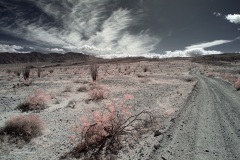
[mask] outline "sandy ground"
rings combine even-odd
[[[17,105],[23,102],[29,94],[31,94],[37,89],[43,89],[51,95],[52,99],[47,102],[48,107],[46,109],[36,113],[44,122],[44,130],[42,135],[31,140],[30,142],[20,146],[1,140],[0,155],[0,159],[58,159],[73,149],[75,145],[69,138],[73,133],[72,127],[77,123],[82,116],[90,117],[92,112],[96,110],[100,110],[103,106],[112,101],[121,101],[124,94],[130,94],[135,97],[128,104],[132,106],[131,113],[136,114],[143,110],[148,110],[152,112],[156,118],[156,123],[152,128],[129,147],[128,141],[122,143],[126,144],[117,155],[113,155],[110,159],[180,159],[213,159],[227,159],[239,159],[239,135],[238,131],[239,127],[238,119],[239,101],[237,98],[239,95],[229,83],[225,82],[219,81],[221,72],[233,70],[238,66],[231,66],[226,70],[226,67],[221,67],[206,65],[195,64],[187,60],[167,60],[158,62],[143,62],[119,64],[101,64],[99,67],[99,76],[96,84],[106,88],[107,92],[104,100],[85,102],[88,97],[88,91],[82,92],[77,91],[79,87],[91,88],[92,82],[89,70],[89,66],[61,66],[47,69],[41,73],[42,77],[38,79],[36,69],[32,69],[31,76],[32,83],[28,86],[22,85],[22,83],[14,73],[6,71],[19,68],[15,65],[2,65],[0,73],[0,126],[3,127],[6,121],[13,116],[27,114],[15,109]],[[213,77],[207,78],[208,72],[214,72],[215,80]],[[142,71],[145,66],[149,69],[147,72]],[[220,108],[217,108],[218,104],[222,104]],[[73,101],[72,105],[68,104]],[[219,117],[223,117],[220,121]],[[157,137],[155,133],[159,133]],[[226,141],[230,139],[233,141]]]

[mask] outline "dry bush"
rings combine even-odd
[[[81,80],[80,79],[77,79],[73,80],[73,83],[81,83]]]
[[[148,67],[146,66],[144,66],[143,69],[144,73],[145,72],[149,71]]]
[[[221,76],[222,79],[229,82],[229,83],[234,84],[236,83],[234,82],[236,82],[238,78],[237,77],[230,74],[222,73]]]
[[[88,90],[87,86],[84,85],[77,88],[78,93],[79,92],[87,92]]]
[[[207,77],[214,77],[216,75],[212,72],[208,72],[207,75]]]
[[[186,82],[190,82],[194,81],[194,78],[190,76],[187,76],[182,79]]]
[[[72,86],[68,85],[69,86],[66,86],[63,92],[71,92],[72,90]]]
[[[1,134],[10,135],[16,137],[14,136],[24,139],[25,141],[29,141],[33,138],[41,134],[43,129],[43,124],[41,120],[37,115],[31,114],[29,115],[24,115],[16,116],[11,118],[6,122],[5,126],[1,132]]]
[[[29,79],[31,66],[26,66],[23,70],[23,74],[24,80],[25,80]]]
[[[55,71],[53,69],[49,69],[49,73],[53,73]]]
[[[97,79],[98,73],[98,67],[96,63],[92,63],[90,66],[90,71],[93,82],[94,81],[98,80]]]
[[[130,111],[132,106],[126,105],[127,100],[133,99],[133,95],[125,95],[123,101],[117,104],[113,104],[107,105],[104,110],[96,111],[90,116],[87,118],[83,117],[81,119],[81,123],[74,126],[75,135],[70,137],[71,140],[77,144],[75,148],[70,152],[71,156],[79,158],[82,156],[87,157],[91,159],[98,159],[102,156],[110,154],[117,154],[123,145],[124,137],[127,143],[129,138],[136,140],[135,138],[140,135],[144,132],[148,130],[148,128],[152,125],[153,121],[153,116],[151,112],[147,111],[143,111],[139,113],[134,115]],[[88,119],[91,117],[93,119]]]
[[[106,94],[107,94],[107,89],[105,87],[101,86],[96,86],[97,85],[93,86],[93,87],[88,93],[88,98],[89,96],[88,100],[95,100],[95,101],[104,99]]]
[[[19,109],[23,112],[30,111],[38,110],[42,110],[46,108],[47,107],[46,103],[52,99],[51,95],[47,92],[41,89],[37,89],[34,93],[28,95],[28,96],[24,102],[19,105],[18,105],[17,109]]]
[[[91,65],[91,76],[93,81],[96,81],[98,74],[98,69],[96,64],[92,64],[94,65]]]
[[[12,70],[11,69],[7,69],[6,72],[7,74],[8,72],[8,74],[12,72]]]
[[[15,69],[14,72],[15,75],[19,77],[21,73],[20,69]]]
[[[27,80],[23,80],[22,83],[24,86],[30,86],[31,85],[33,81],[28,79]]]
[[[41,75],[42,69],[40,68],[38,68],[37,71],[37,75],[40,79]]]
[[[234,85],[238,92],[239,89],[240,91],[240,78],[238,78],[235,83],[235,85]]]

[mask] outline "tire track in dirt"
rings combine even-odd
[[[160,147],[150,155],[150,159],[177,160],[240,160],[240,101],[239,94],[236,93],[230,85],[218,80],[202,76],[203,75],[195,75],[198,80],[197,89],[196,93],[183,109],[179,116],[175,119],[175,123],[171,126],[168,131],[164,133],[163,138],[160,142]]]

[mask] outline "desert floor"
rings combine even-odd
[[[29,142],[17,139],[8,135],[0,135],[0,159],[24,159],[28,160],[37,159],[59,159],[71,151],[76,146],[78,142],[72,141],[70,137],[75,134],[73,127],[77,125],[81,125],[83,117],[87,119],[91,120],[95,111],[103,111],[108,104],[116,104],[124,101],[124,95],[132,95],[133,98],[125,103],[131,106],[129,110],[133,116],[144,110],[151,112],[154,118],[154,123],[151,123],[147,130],[134,138],[135,134],[122,136],[120,141],[122,146],[120,150],[115,154],[103,155],[104,159],[215,159],[240,159],[240,119],[240,103],[239,92],[233,87],[239,76],[240,63],[227,63],[221,66],[217,66],[209,64],[204,64],[194,63],[189,60],[166,59],[158,61],[145,61],[130,63],[114,63],[98,64],[98,76],[96,82],[92,80],[89,65],[76,65],[48,67],[42,68],[40,78],[37,74],[37,68],[32,68],[30,72],[30,78],[26,81],[23,80],[22,75],[17,76],[14,72],[26,64],[1,65],[0,72],[0,127],[4,128],[7,121],[15,116],[33,114],[38,115],[43,122],[44,126],[42,134],[34,138]],[[15,108],[20,104],[25,102],[28,97],[40,90],[39,94],[44,94],[46,109],[42,110],[23,112]],[[100,88],[104,91],[104,95],[103,99],[97,100],[91,100],[90,93],[94,88]],[[36,67],[41,67],[46,64],[30,64]],[[75,157],[68,156],[67,159],[76,159]],[[84,159],[84,155],[77,159]]]

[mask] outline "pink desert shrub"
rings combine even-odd
[[[86,116],[89,118],[83,117],[80,118],[80,124],[76,124],[74,128],[75,135],[68,137],[77,144],[75,148],[68,154],[70,154],[75,157],[80,157],[84,154],[85,158],[87,156],[90,158],[99,158],[101,151],[105,152],[106,154],[111,153],[116,153],[121,147],[121,141],[123,136],[134,137],[135,132],[139,132],[144,129],[147,125],[151,123],[153,119],[153,117],[151,113],[147,111],[143,111],[135,115],[131,114],[131,106],[126,105],[127,101],[133,99],[133,95],[125,94],[122,102],[118,103],[112,103],[106,106],[103,110],[99,110],[91,113],[93,115]]]
[[[106,88],[102,86],[98,86],[95,84],[92,89],[88,92],[88,98],[89,96],[88,100],[93,100],[95,101],[104,99],[107,92],[107,89]]]
[[[208,72],[207,75],[207,77],[214,77],[216,75],[212,72]]]
[[[5,134],[18,137],[24,139],[25,141],[29,141],[33,138],[39,135],[41,135],[43,128],[43,123],[41,119],[37,115],[33,114],[28,114],[30,115],[23,115],[11,117],[6,123],[4,128],[1,132],[1,134]]]
[[[238,78],[235,83],[235,88],[238,90],[240,90],[240,78]]]
[[[29,94],[25,101],[19,105],[18,105],[17,109],[19,109],[23,112],[37,110],[42,110],[46,108],[46,103],[52,99],[52,97],[49,93],[42,89],[38,89],[33,93]]]
[[[222,73],[221,76],[222,79],[229,82],[229,83],[234,84],[236,83],[234,82],[236,82],[238,78],[237,77],[230,74],[224,73]]]

